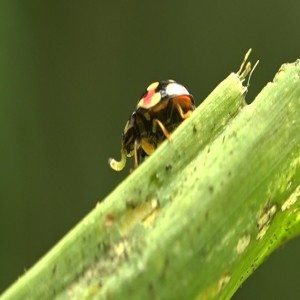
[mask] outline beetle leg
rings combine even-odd
[[[154,122],[160,127],[166,138],[170,141],[171,141],[171,134],[170,134],[162,123],[162,122],[157,119],[153,119]]]
[[[120,171],[125,167],[126,161],[126,153],[123,147],[121,149],[121,160],[119,161],[114,160],[116,159],[110,158],[109,158],[108,162],[110,166],[110,167],[116,171]]]
[[[183,113],[183,111],[180,105],[178,104],[180,103],[176,103],[176,105],[175,105],[177,110],[179,114],[182,118],[183,119],[187,119],[192,113],[192,111],[190,110],[185,113]]]
[[[141,160],[141,151],[140,153],[139,149],[140,151],[141,141],[137,139],[135,139],[134,146],[134,168],[135,170],[138,166]]]

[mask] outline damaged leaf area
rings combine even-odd
[[[172,134],[172,142],[166,141],[130,175],[79,224],[31,269],[4,293],[0,299],[175,299],[229,299],[249,275],[280,245],[300,233],[300,60],[294,63],[283,65],[275,77],[257,96],[251,105],[245,105],[245,77],[249,72],[240,71],[229,75],[207,98]]]

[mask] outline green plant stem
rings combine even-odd
[[[300,232],[300,128],[300,62],[283,65],[273,81],[264,88],[251,105],[245,106],[244,99],[245,88],[236,74],[232,74],[219,85],[197,109],[172,135],[172,142],[166,142],[121,184],[46,255],[3,294],[0,299],[215,299],[229,299],[240,285],[274,249]]]

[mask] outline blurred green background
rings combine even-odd
[[[249,102],[274,75],[282,63],[294,61],[300,57],[299,20],[300,2],[296,0],[278,1],[202,1],[196,0],[178,1],[174,0],[148,1],[135,0],[129,1],[26,1],[0,0],[0,7],[0,169],[0,293],[35,262],[105,197],[128,175],[127,170],[121,173],[112,172],[107,163],[108,156],[119,158],[121,132],[139,97],[147,85],[153,81],[171,78],[183,83],[194,96],[198,104],[210,93],[212,89],[232,71],[237,71],[244,55],[249,48],[253,47],[252,62],[260,58],[260,63],[252,77],[248,100]],[[275,252],[240,289],[233,299],[291,299],[300,294],[300,242],[299,237]]]

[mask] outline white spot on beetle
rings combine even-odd
[[[185,87],[177,83],[171,83],[166,87],[166,91],[167,95],[171,96],[182,95],[189,95],[189,93]]]

